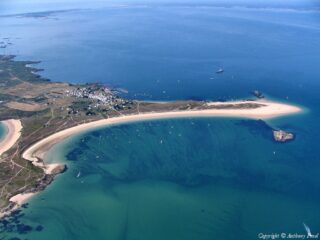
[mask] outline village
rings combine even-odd
[[[78,104],[73,104],[73,106],[69,107],[69,113],[77,114],[79,110],[77,108],[82,107],[81,111],[82,110],[87,110],[86,115],[94,115],[94,110],[100,110],[105,111],[110,110],[114,110],[118,111],[119,110],[130,109],[133,102],[129,100],[122,98],[116,94],[117,92],[110,88],[103,86],[95,84],[90,84],[92,85],[87,85],[79,87],[72,89],[65,90],[66,96],[69,97],[76,98]]]

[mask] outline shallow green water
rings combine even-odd
[[[63,144],[58,145],[51,151],[48,161],[64,161],[68,164],[69,170],[57,178],[55,182],[31,201],[29,207],[23,211],[24,216],[16,218],[22,223],[30,226],[34,229],[23,234],[6,235],[30,239],[194,239],[257,239],[258,233],[285,232],[305,233],[302,223],[307,223],[314,231],[320,223],[320,211],[318,190],[320,183],[313,175],[315,166],[305,166],[299,156],[299,147],[295,146],[295,142],[280,144],[272,141],[270,128],[260,121],[222,119],[199,119],[185,119],[167,120],[127,124],[105,128],[76,137]],[[39,231],[34,230],[38,225],[42,225],[43,230]]]
[[[6,133],[6,129],[4,125],[1,123],[0,124],[0,141],[3,139]]]

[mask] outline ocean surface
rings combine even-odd
[[[281,1],[281,6],[274,1],[268,3],[257,1],[203,1],[113,2],[79,3],[75,1],[64,2],[3,0],[0,4],[0,39],[11,44],[0,52],[14,54],[21,60],[42,60],[37,66],[44,69],[42,75],[54,81],[83,82],[97,82],[129,91],[123,95],[129,98],[156,100],[195,99],[236,99],[249,97],[252,90],[259,89],[269,98],[302,106],[305,113],[271,120],[266,123],[261,121],[225,118],[193,118],[142,122],[118,125],[90,131],[58,144],[47,156],[47,162],[65,162],[69,169],[57,178],[46,190],[37,195],[19,212],[0,224],[0,239],[49,239],[218,239],[259,239],[260,234],[280,233],[305,234],[304,222],[314,234],[320,232],[320,182],[319,173],[320,111],[319,104],[320,74],[318,65],[320,61],[320,9],[315,1]],[[295,133],[295,140],[284,144],[273,142],[270,127],[283,129]],[[221,67],[226,71],[222,74],[214,73]]]

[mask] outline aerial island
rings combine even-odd
[[[295,137],[293,133],[287,132],[283,130],[273,130],[273,136],[275,141],[282,142],[286,142],[294,139],[294,137]]]
[[[45,154],[52,146],[66,138],[85,130],[115,124],[136,121],[168,118],[191,117],[211,117],[216,116],[237,117],[257,119],[265,119],[297,113],[301,111],[299,107],[282,103],[275,102],[264,99],[252,99],[222,102],[184,100],[165,102],[154,102],[131,100],[121,97],[117,90],[98,84],[72,84],[49,81],[38,75],[39,70],[32,66],[38,62],[26,61],[15,61],[13,56],[0,56],[0,119],[7,129],[7,133],[0,143],[0,166],[2,170],[0,174],[0,217],[11,212],[22,204],[29,197],[42,190],[51,183],[56,175],[66,170],[66,166],[59,164],[47,164],[44,160]],[[279,138],[282,141],[294,137],[283,132],[274,132],[275,139]]]

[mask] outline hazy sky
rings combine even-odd
[[[150,5],[155,4],[173,4],[216,5],[233,6],[256,7],[272,7],[295,8],[299,7],[308,8],[320,8],[320,1],[316,0],[243,0],[94,0],[90,1],[86,0],[0,0],[0,15],[9,14],[33,12],[67,9],[94,8],[105,7],[109,5],[132,4],[146,4]]]

